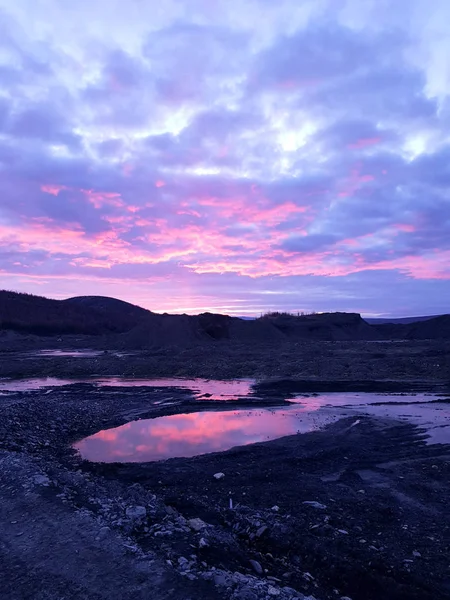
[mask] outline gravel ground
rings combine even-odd
[[[117,338],[63,337],[58,342],[56,338],[23,337],[15,335],[1,339],[4,359],[0,361],[0,377],[23,377],[52,376],[78,378],[92,375],[136,377],[183,377],[226,378],[249,377],[259,378],[276,377],[309,378],[320,380],[380,380],[384,379],[407,380],[422,379],[432,381],[450,381],[450,340],[377,342],[295,342],[272,345],[254,344],[241,345],[225,342],[212,343],[184,349],[172,348],[162,348],[126,355],[120,353]],[[94,358],[48,357],[37,357],[34,353],[43,348],[71,349],[78,348],[89,348],[98,349],[107,353]]]
[[[0,396],[0,553],[0,597],[40,599],[153,598],[159,599],[218,598],[253,600],[300,598],[370,600],[425,600],[450,598],[450,521],[447,508],[450,500],[450,446],[425,444],[423,432],[413,425],[369,417],[342,419],[325,430],[192,458],[139,464],[96,464],[83,461],[70,444],[88,435],[134,420],[199,409],[186,389],[170,389],[170,407],[167,390],[155,388],[98,388],[87,383],[64,387]],[[142,354],[131,363],[108,355],[99,359],[31,359],[7,353],[1,363],[2,375],[18,373],[23,363],[22,375],[75,376],[73,364],[83,364],[84,375],[107,375],[117,362],[140,376],[155,374]],[[250,398],[237,404],[243,406],[283,403],[285,383],[272,383],[260,399]],[[428,380],[391,383],[392,387],[450,390],[443,377],[433,379],[427,370]],[[189,361],[190,375],[201,375],[206,356],[194,368]],[[396,373],[408,362],[403,353]],[[204,402],[204,409],[214,409],[218,405]],[[157,356],[159,366],[164,363],[162,354]],[[334,387],[328,380],[322,386]]]

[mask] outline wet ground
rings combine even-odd
[[[376,410],[398,408],[409,411],[416,406],[402,402],[434,402],[445,408],[450,390],[444,383],[428,384],[430,396],[424,396],[424,382],[369,382],[342,383],[281,380],[257,383],[254,393],[237,400],[219,400],[191,393],[184,387],[107,386],[85,383],[6,393],[0,400],[0,460],[2,515],[2,598],[61,598],[66,587],[66,598],[171,598],[293,598],[311,594],[319,600],[346,597],[356,600],[389,599],[393,600],[450,598],[450,523],[448,518],[450,451],[449,445],[427,443],[427,432],[409,423],[366,414],[369,405],[355,388],[377,388],[377,392],[409,395],[375,395]],[[295,411],[308,404],[330,413],[333,400],[339,411],[351,411],[322,430],[234,448],[229,451],[149,463],[107,464],[84,461],[70,447],[84,437],[125,425],[166,416],[195,415],[201,409],[214,416],[220,413]],[[337,394],[314,396],[316,388],[341,388]],[[37,580],[45,582],[45,595],[33,596]],[[112,583],[102,589],[97,573],[111,578]],[[87,560],[67,559],[67,553]]]
[[[0,357],[0,376],[23,379],[0,381],[0,597],[8,600],[31,599],[211,599],[256,600],[300,598],[370,600],[438,600],[450,598],[450,483],[450,449],[447,424],[450,393],[449,348],[444,344],[416,343],[311,345],[282,350],[276,355],[256,349],[203,352],[191,348],[187,353],[163,350],[126,357],[100,354],[96,356],[29,356],[30,348],[3,353]],[[203,426],[212,442],[222,434],[211,425],[220,411],[239,428],[238,442],[242,444],[245,416],[256,411],[265,415],[264,426],[270,426],[270,413],[296,414],[304,433],[196,456],[143,463],[98,463],[84,460],[72,447],[83,438],[136,423],[146,427],[161,418],[172,418],[183,426],[169,430],[176,438],[202,414]],[[148,388],[142,379],[188,375],[195,382],[156,381]],[[101,350],[80,339],[78,346],[65,345],[61,350]],[[215,376],[236,379],[216,386],[198,379]],[[258,378],[253,389],[250,381],[237,381],[241,378]],[[158,439],[167,441],[167,428]]]

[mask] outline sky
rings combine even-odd
[[[273,310],[359,312],[368,317],[450,313],[450,3],[446,0],[101,0],[0,0],[0,287],[58,298],[82,295],[114,296],[159,312],[218,312],[246,316]]]

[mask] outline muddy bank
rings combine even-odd
[[[46,598],[60,598],[65,585],[70,598],[223,598],[255,600],[276,597],[282,600],[311,595],[319,600],[331,598],[417,600],[450,598],[450,524],[447,508],[450,498],[450,445],[426,445],[423,432],[413,425],[362,416],[343,419],[321,432],[303,434],[198,457],[143,464],[96,464],[83,461],[71,448],[72,443],[90,434],[141,418],[199,410],[191,395],[184,389],[103,388],[81,385],[0,396],[0,460],[2,515],[3,536],[0,591],[5,598],[27,597],[40,578],[48,588]],[[282,405],[284,395],[273,391],[257,402]],[[103,590],[93,572],[111,579]],[[217,408],[217,404],[205,402],[204,408]],[[38,544],[45,534],[45,545]]]

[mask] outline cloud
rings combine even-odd
[[[2,87],[0,99],[0,273],[25,289],[30,285],[52,295],[72,290],[71,277],[88,292],[123,294],[120,281],[132,281],[137,300],[154,309],[143,290],[163,309],[221,307],[233,311],[282,307],[305,309],[333,291],[340,308],[360,308],[382,313],[382,302],[392,302],[391,290],[398,286],[398,311],[421,306],[406,299],[416,289],[427,313],[432,291],[448,297],[450,236],[448,110],[448,87],[436,79],[436,44],[446,43],[423,23],[424,3],[414,0],[409,26],[394,10],[382,16],[374,3],[362,14],[358,2],[350,1],[330,19],[331,2],[297,4],[286,0],[275,5],[257,0],[217,4],[215,12],[197,0],[184,7],[169,1],[165,13],[150,15],[146,5],[130,0],[127,20],[119,2],[115,13],[101,2],[94,7],[83,1],[69,19],[55,0],[47,0],[48,19],[43,19],[28,0],[20,10],[1,1],[3,29],[0,34]],[[370,282],[367,294],[361,290],[360,282]],[[384,296],[377,291],[376,281],[384,288]]]

